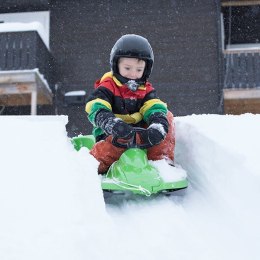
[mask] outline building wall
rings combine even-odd
[[[44,10],[48,10],[49,6],[50,0],[3,0],[5,1],[1,1],[0,7],[0,11],[1,13],[18,12],[35,11]]]
[[[57,80],[60,84],[62,92],[74,89],[85,89],[89,94],[92,90],[94,81],[109,70],[109,54],[114,43],[121,35],[129,33],[139,34],[149,39],[155,54],[155,63],[152,74],[151,80],[158,91],[160,98],[166,101],[171,111],[178,116],[196,113],[221,113],[220,101],[221,75],[221,67],[219,37],[219,4],[214,1],[203,0],[199,1],[181,0],[170,1],[166,0],[151,1],[147,0],[139,1],[135,0],[121,1],[116,0],[108,1],[100,0],[92,1],[71,1],[67,0],[61,1],[56,0],[51,3],[51,49],[57,64]],[[83,121],[87,120],[85,115],[80,116],[84,107],[65,109],[61,108],[59,112],[66,111],[73,119],[76,114],[81,123],[74,122],[69,128],[74,132],[80,129],[89,128],[89,124]]]
[[[222,91],[221,76],[222,78],[221,57],[219,40],[220,30],[219,19],[220,1],[196,0],[112,0],[108,1],[102,0],[89,1],[77,0],[51,0],[47,7],[51,10],[50,43],[51,51],[55,61],[55,81],[58,88],[56,94],[56,113],[69,115],[68,131],[70,135],[89,133],[92,127],[87,121],[83,106],[66,108],[62,104],[62,94],[67,91],[83,89],[89,94],[92,90],[94,81],[110,69],[109,64],[109,54],[114,43],[121,35],[131,33],[139,34],[149,39],[155,53],[155,64],[150,78],[161,99],[167,102],[170,110],[177,116],[187,115],[195,113],[221,113],[220,98]]]

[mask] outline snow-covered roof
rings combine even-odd
[[[80,90],[78,91],[71,91],[66,93],[65,96],[85,96],[86,95],[86,91]]]
[[[37,31],[40,36],[48,49],[49,49],[49,45],[46,35],[45,37],[44,29],[43,25],[39,22],[35,22],[24,23],[20,22],[10,22],[0,23],[0,33],[3,32],[11,32],[30,31]]]

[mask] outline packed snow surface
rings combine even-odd
[[[23,117],[7,116],[0,117],[0,158],[1,162],[0,175],[0,259],[9,260],[48,260],[123,259],[206,260],[243,259],[258,260],[260,256],[259,250],[260,232],[260,162],[259,157],[260,137],[260,115],[245,114],[240,116],[198,115],[176,118],[176,163],[188,173],[189,185],[185,196],[165,197],[127,201],[119,205],[105,205],[97,172],[98,163],[85,148],[77,152],[73,149],[65,129],[68,117],[62,116]],[[168,166],[157,164],[161,171],[170,174]]]

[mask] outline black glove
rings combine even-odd
[[[154,124],[152,125],[146,129],[146,131],[141,134],[141,138],[144,143],[147,144],[156,145],[162,142],[164,139],[166,135],[166,133],[164,130],[162,125],[160,124]]]
[[[95,118],[95,122],[96,126],[100,127],[105,133],[107,135],[112,135],[115,137],[126,139],[130,138],[132,133],[132,127],[120,119],[116,118],[112,112],[104,109],[102,109],[96,114]]]
[[[142,141],[146,144],[156,145],[162,142],[167,134],[168,132],[168,128],[169,124],[165,114],[159,112],[155,112],[157,113],[152,114],[149,119],[149,126],[144,133],[141,133],[141,137]]]
[[[117,121],[113,127],[112,130],[112,134],[113,136],[118,138],[127,139],[131,137],[133,128],[129,125],[123,121],[121,120],[117,120]]]

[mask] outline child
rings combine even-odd
[[[93,134],[96,139],[96,143],[90,152],[100,163],[98,170],[98,174],[105,174],[113,162],[118,160],[124,149],[116,147],[111,143],[113,136],[122,139],[131,139],[133,127],[137,126],[147,128],[147,129],[141,136],[141,141],[145,143],[149,142],[153,146],[147,150],[147,155],[149,160],[158,160],[165,159],[173,164],[174,156],[174,148],[175,144],[173,116],[167,109],[167,105],[158,98],[156,92],[151,83],[147,81],[151,73],[154,61],[153,51],[147,39],[141,36],[132,34],[128,34],[121,37],[115,44],[111,51],[110,58],[111,71],[104,74],[102,78],[95,83],[95,89],[88,99],[86,106],[86,111],[88,114],[88,118],[93,125]]]

